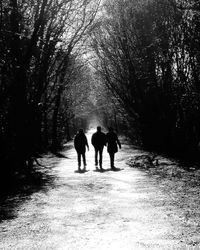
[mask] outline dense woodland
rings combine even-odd
[[[200,2],[195,0],[188,1],[182,0],[143,0],[139,1],[125,0],[108,0],[104,10],[104,14],[100,20],[96,23],[96,29],[91,36],[92,41],[91,45],[97,57],[95,64],[97,72],[102,81],[118,100],[127,115],[126,119],[128,123],[127,131],[129,131],[130,136],[137,136],[142,145],[149,148],[173,153],[198,152],[199,141],[200,137],[200,86]]]
[[[47,150],[55,151],[60,148],[63,143],[71,137],[70,132],[76,130],[78,126],[85,126],[84,117],[75,116],[77,112],[81,113],[81,109],[89,104],[90,84],[90,70],[87,64],[83,60],[83,56],[86,52],[85,44],[87,39],[87,34],[97,14],[99,4],[84,0],[39,0],[35,1],[13,0],[3,0],[0,4],[0,114],[0,153],[1,169],[2,173],[10,175],[32,166],[34,159]]]
[[[1,173],[2,177],[13,175],[31,168],[34,164],[34,159],[46,151],[50,150],[54,152],[60,149],[65,142],[71,139],[73,135],[79,127],[87,128],[89,118],[97,116],[105,126],[112,125],[120,132],[124,132],[137,143],[150,149],[173,153],[198,152],[200,136],[200,3],[196,0],[104,0],[1,0],[0,5],[0,151]]]

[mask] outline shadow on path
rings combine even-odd
[[[64,158],[69,159],[69,157],[65,156],[63,153],[59,152],[52,152],[56,157],[60,158]]]
[[[97,167],[96,168],[96,169],[92,171],[95,172],[103,173],[111,171],[116,172],[123,170],[125,170],[123,168],[119,168],[111,169],[112,168],[105,169],[101,169]],[[82,173],[80,174],[86,173],[92,170],[82,169],[80,170],[75,170],[74,173]]]
[[[51,170],[44,168],[39,169],[41,170],[36,170],[32,172],[27,175],[22,175],[17,178],[9,179],[9,182],[1,184],[1,188],[2,190],[0,196],[0,222],[10,219],[14,219],[17,215],[18,210],[21,205],[30,199],[31,195],[35,193],[41,192],[45,193],[46,192],[51,188],[55,186],[55,182],[56,176],[49,171]]]
[[[83,169],[81,170],[75,170],[74,173],[79,173],[83,174],[84,173],[89,172],[89,170]]]
[[[111,171],[115,171],[113,172],[117,171],[115,172],[119,171],[124,170],[120,168],[116,168],[112,169],[113,168],[105,169],[101,169],[97,167],[95,170],[92,171],[97,172],[102,172],[100,173]]]

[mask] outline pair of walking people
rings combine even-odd
[[[110,165],[111,169],[115,169],[114,162],[114,158],[115,154],[118,150],[118,145],[120,149],[121,148],[121,144],[116,134],[110,126],[109,130],[110,131],[106,134],[101,131],[101,127],[99,125],[97,128],[97,132],[92,135],[91,142],[94,147],[95,151],[95,165],[98,166],[98,162],[101,170],[103,170],[102,166],[102,162],[103,152],[104,146],[107,146],[107,150],[110,156]]]
[[[94,147],[95,151],[95,162],[96,168],[99,164],[100,169],[103,170],[102,164],[103,152],[104,146],[107,146],[107,150],[109,154],[110,158],[110,165],[112,170],[115,170],[114,161],[115,153],[118,152],[118,147],[121,148],[121,144],[116,134],[110,126],[109,130],[110,131],[106,134],[101,131],[101,127],[99,125],[96,132],[92,135],[91,142]],[[78,158],[78,169],[80,172],[81,164],[81,155],[83,159],[84,171],[86,168],[86,156],[85,158],[86,147],[87,147],[89,151],[89,147],[87,139],[82,129],[81,128],[76,136],[75,135],[74,145],[77,152]]]

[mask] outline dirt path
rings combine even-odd
[[[122,150],[116,155],[116,166],[122,170],[114,172],[112,171],[99,172],[95,170],[94,163],[94,151],[90,144],[90,150],[87,154],[87,172],[83,173],[76,173],[77,168],[76,155],[74,149],[65,152],[68,159],[55,159],[50,158],[46,160],[47,168],[52,168],[52,175],[55,177],[53,186],[49,186],[32,194],[28,199],[26,199],[15,208],[16,216],[8,220],[3,221],[0,225],[0,249],[22,249],[27,250],[31,249],[42,250],[46,249],[87,250],[103,250],[164,249],[200,249],[200,244],[199,246],[193,237],[199,237],[191,230],[196,230],[197,224],[188,231],[192,234],[186,238],[184,234],[188,227],[181,214],[180,209],[171,203],[171,197],[160,188],[156,180],[148,176],[145,172],[135,169],[129,168],[126,164],[127,159],[137,152],[128,145],[122,144]],[[109,170],[109,161],[106,149],[104,152],[104,168]],[[90,141],[91,132],[87,137]]]

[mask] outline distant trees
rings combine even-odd
[[[127,129],[129,119],[119,100],[113,91],[112,92],[109,88],[105,88],[105,86],[103,82],[102,84],[101,74],[100,76],[97,72],[93,74],[92,88],[91,93],[91,94],[93,98],[93,106],[94,112],[93,110],[94,116],[99,120],[97,121],[108,129],[110,126],[114,127],[117,131],[123,134],[125,133],[127,135],[132,137],[131,133],[127,133]]]
[[[149,1],[145,0],[140,1],[134,0],[115,1],[110,0],[105,3],[103,14],[95,24],[96,28],[91,36],[92,42],[92,47],[96,55],[96,69],[105,85],[112,91],[125,110],[130,120],[130,126],[138,129],[140,139],[145,146],[166,150],[196,150],[200,137],[200,112],[199,85],[200,69],[199,65],[200,41],[200,33],[199,26],[200,18],[199,5],[198,1],[153,0]]]
[[[38,0],[34,1],[26,0],[2,0],[0,4],[0,159],[5,172],[12,172],[19,171],[28,165],[32,164],[32,158],[38,152],[42,152],[45,148],[50,147],[54,150],[58,149],[67,133],[69,138],[70,121],[74,116],[72,107],[73,95],[78,91],[71,91],[77,86],[81,85],[85,72],[79,69],[86,67],[81,61],[81,54],[85,52],[82,48],[87,38],[87,32],[91,29],[91,25],[97,13],[99,1],[73,0]],[[79,99],[79,105],[81,105],[81,99]],[[83,80],[83,85],[87,82]],[[10,171],[8,166],[11,166]]]

